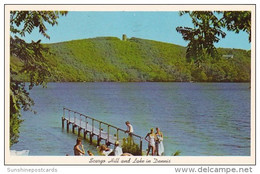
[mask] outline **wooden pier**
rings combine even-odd
[[[99,146],[101,141],[104,140],[106,145],[115,144],[116,141],[121,141],[123,137],[123,136],[120,137],[120,134],[127,134],[128,137],[129,135],[125,132],[127,131],[117,127],[104,122],[91,117],[83,114],[76,111],[71,110],[67,108],[63,108],[62,124],[62,128],[64,129],[66,123],[66,128],[68,133],[69,132],[71,127],[73,133],[76,133],[75,129],[77,129],[78,136],[80,137],[82,132],[83,134],[83,138],[86,139],[88,135],[89,137],[90,145],[91,143],[92,145],[94,136],[96,136],[97,140],[97,146]],[[142,153],[142,137],[138,135],[131,133],[131,137],[139,140],[140,152],[141,155]]]

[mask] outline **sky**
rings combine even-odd
[[[176,31],[176,27],[181,26],[193,27],[190,17],[188,15],[180,16],[178,12],[125,12],[69,12],[67,16],[63,16],[58,19],[58,25],[54,26],[47,25],[47,33],[51,36],[50,41],[39,34],[38,30],[34,30],[31,34],[26,35],[24,39],[28,42],[35,41],[41,39],[43,43],[53,43],[73,40],[107,36],[111,36],[121,38],[123,34],[126,34],[128,38],[134,37],[159,41],[171,43],[183,46],[187,46],[188,42],[183,40],[182,35]],[[227,31],[223,29],[227,33],[226,37],[215,44],[216,47],[231,48],[236,48],[249,50],[252,46],[248,41],[248,34],[245,32],[236,33]]]

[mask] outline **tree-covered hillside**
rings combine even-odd
[[[129,81],[133,82],[138,81],[191,81],[240,82],[250,81],[251,53],[245,50],[218,48],[218,58],[213,59],[209,57],[205,58],[202,62],[187,62],[185,57],[186,51],[184,47],[173,44],[141,39],[133,38],[123,40],[113,37],[101,37],[97,38],[85,39],[52,44],[43,45],[49,48],[50,53],[45,55],[52,75],[48,81],[70,81],[74,82],[89,81],[115,81],[124,82]],[[18,71],[21,66],[21,62],[14,57],[11,57],[11,66]],[[29,81],[27,74],[18,74],[17,79],[24,81]]]

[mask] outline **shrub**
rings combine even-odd
[[[135,156],[140,156],[141,154],[139,145],[135,143],[134,142],[132,138],[133,137],[128,136],[130,137],[124,138],[123,137],[122,149],[124,153],[130,153]]]

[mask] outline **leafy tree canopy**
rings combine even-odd
[[[229,31],[233,31],[237,33],[241,32],[239,31],[246,31],[244,32],[248,33],[248,39],[250,43],[251,41],[251,12],[249,11],[225,11],[223,12],[218,12],[224,15],[223,16],[221,20],[222,20],[224,24],[224,28],[225,26]]]
[[[45,57],[43,56],[43,52],[49,51],[41,45],[41,39],[35,42],[27,43],[20,37],[25,37],[26,34],[30,34],[33,30],[33,29],[38,28],[39,32],[46,38],[50,39],[50,36],[46,33],[47,29],[46,24],[50,24],[53,26],[58,24],[57,19],[61,16],[68,14],[66,11],[11,11],[10,14],[10,53],[11,57],[16,57],[23,63],[23,67],[18,71],[11,66],[10,67],[10,146],[18,142],[19,134],[19,128],[22,121],[21,116],[21,109],[25,110],[31,110],[31,106],[34,104],[33,100],[29,97],[29,93],[25,88],[24,82],[20,81],[16,78],[17,74],[24,73],[29,75],[30,79],[30,89],[35,85],[44,85],[48,76],[50,76],[50,70],[46,63]]]
[[[214,43],[218,43],[220,39],[225,37],[226,33],[221,30],[225,27],[230,31],[234,31],[237,33],[242,30],[249,34],[249,43],[251,40],[251,13],[248,11],[227,11],[223,12],[217,11],[219,12],[207,11],[181,11],[180,16],[187,14],[191,17],[194,28],[186,27],[181,26],[176,28],[177,32],[181,33],[184,40],[189,41],[186,52],[186,57],[189,61],[193,60],[198,61],[204,58],[208,55],[213,58],[219,57],[218,56]],[[222,17],[216,17],[218,13]]]

